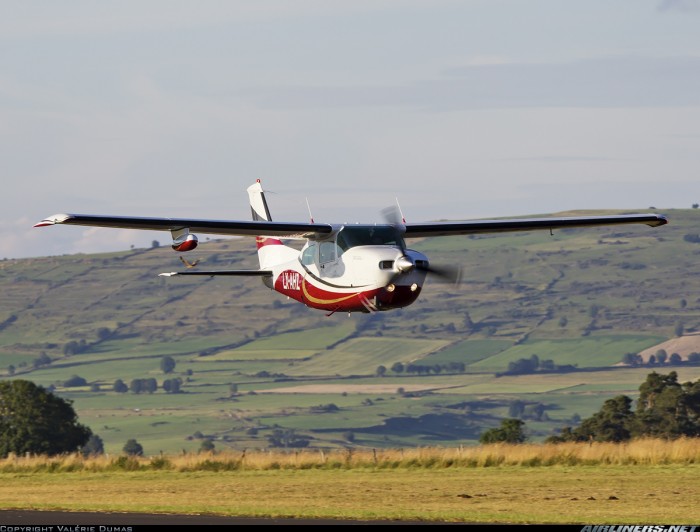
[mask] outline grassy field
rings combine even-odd
[[[625,445],[603,444],[526,445],[447,449],[431,448],[397,450],[261,452],[160,456],[143,459],[116,457],[9,458],[0,461],[0,508],[17,508],[129,512],[211,514],[268,517],[410,520],[480,523],[581,524],[694,524],[700,521],[700,486],[697,481],[700,470],[700,440],[642,440]]]

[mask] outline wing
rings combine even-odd
[[[654,227],[669,223],[665,216],[653,214],[630,214],[626,215],[571,217],[526,218],[518,219],[478,220],[473,221],[453,222],[409,223],[405,225],[405,237],[419,237],[463,235],[486,233],[511,232],[539,230],[548,230],[564,228],[601,226],[625,224],[643,224]]]
[[[305,238],[312,235],[323,235],[330,234],[333,230],[333,226],[327,224],[309,223],[293,223],[262,221],[239,221],[165,218],[68,214],[57,214],[44,219],[33,227],[40,227],[59,224],[115,228],[167,231],[178,231],[186,228],[195,233],[248,236],[257,236],[261,235],[288,238]]]
[[[159,276],[169,277],[179,275],[188,275],[211,276],[258,276],[263,277],[272,276],[272,270],[219,270],[217,271],[189,271],[169,272],[161,273]]]

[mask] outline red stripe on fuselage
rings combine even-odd
[[[285,270],[276,278],[274,288],[277,291],[310,307],[323,310],[350,312],[373,310],[372,306],[379,310],[404,307],[414,302],[420,293],[420,286],[412,292],[408,286],[397,286],[391,293],[382,287],[367,290],[340,292],[322,288],[304,278],[302,274],[294,270]]]

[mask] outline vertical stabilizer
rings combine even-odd
[[[256,241],[260,266],[261,269],[267,269],[288,259],[287,247],[278,238],[274,238],[262,236],[257,236]],[[257,179],[255,183],[248,188],[249,199],[251,207],[253,221],[272,221],[269,209],[265,198],[265,194],[259,179]]]
[[[272,221],[260,180],[259,179],[247,189],[249,196],[252,214],[252,221]]]

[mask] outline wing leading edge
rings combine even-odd
[[[409,223],[405,225],[405,236],[410,238],[421,237],[480,234],[485,233],[512,232],[538,230],[548,230],[578,227],[588,227],[627,224],[643,224],[654,227],[667,224],[668,220],[663,215],[649,214],[630,214],[626,215],[569,217],[531,218],[515,219],[479,220],[470,221],[452,222]]]
[[[246,236],[268,236],[288,238],[304,238],[314,235],[324,235],[332,233],[333,228],[330,224],[308,223],[294,223],[263,221],[238,221],[170,218],[141,217],[72,214],[57,214],[44,219],[33,227],[40,227],[59,224],[114,228],[169,231],[177,231],[183,229],[188,229],[194,233]]]

